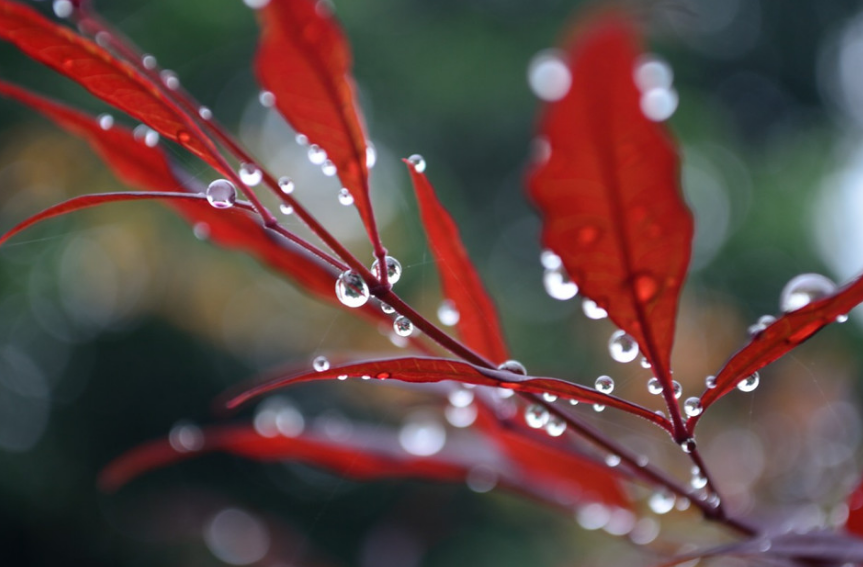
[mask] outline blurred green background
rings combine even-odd
[[[95,489],[96,475],[111,459],[142,441],[165,435],[178,420],[213,423],[211,402],[226,389],[275,364],[308,365],[316,355],[399,353],[386,336],[335,309],[317,305],[250,259],[197,240],[183,222],[156,204],[113,205],[53,221],[16,238],[0,251],[0,555],[2,565],[225,565],[227,547],[267,540],[262,567],[317,565],[378,567],[645,564],[651,550],[677,550],[675,527],[694,521],[694,512],[675,512],[662,520],[663,531],[645,555],[622,538],[581,530],[573,518],[500,493],[475,494],[465,487],[408,482],[358,484],[297,465],[265,465],[211,455],[148,475],[112,496]],[[863,20],[857,2],[730,0],[630,3],[650,31],[650,48],[671,63],[681,104],[670,122],[683,154],[684,189],[699,223],[691,276],[682,303],[674,366],[686,396],[700,393],[704,379],[746,340],[746,327],[762,314],[777,312],[779,291],[796,274],[815,271],[845,282],[863,269]],[[579,300],[557,303],[542,290],[538,219],[522,192],[538,105],[526,79],[533,55],[554,45],[580,3],[557,0],[333,0],[353,46],[359,94],[379,157],[373,179],[385,242],[406,269],[398,291],[431,315],[441,299],[400,158],[419,152],[500,307],[513,352],[533,372],[592,383],[595,373],[610,372],[623,396],[656,406],[645,390],[646,370],[611,366],[604,347],[612,325],[583,318]],[[857,482],[861,428],[856,402],[863,348],[860,317],[847,324],[829,330],[763,373],[761,387],[748,397],[735,392],[705,421],[699,438],[734,511],[788,517],[795,527],[840,523],[842,497]],[[257,37],[253,13],[239,0],[103,0],[96,3],[103,15],[168,68],[279,175],[287,173],[297,180],[297,196],[359,254],[371,258],[352,210],[337,205],[337,185],[310,166],[286,125],[256,102],[258,91],[250,67]],[[0,221],[3,229],[69,195],[119,188],[86,146],[26,110],[0,100]],[[323,385],[295,389],[289,394],[308,422],[336,411],[382,423],[398,422],[404,413],[397,393]],[[3,45],[0,49],[0,76],[96,112],[107,111],[72,82],[58,77]],[[603,413],[590,418],[632,446],[647,444],[651,459],[686,475],[688,470],[665,438]],[[191,172],[207,183],[213,174],[187,159]],[[220,518],[230,526],[227,543],[215,541]],[[697,539],[706,545],[718,537],[708,530]],[[411,407],[432,402],[409,397]],[[32,4],[50,14],[48,1]]]

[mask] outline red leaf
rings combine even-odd
[[[335,166],[342,184],[350,191],[372,241],[377,243],[378,237],[369,192],[366,139],[361,117],[356,105],[354,83],[350,73],[352,61],[349,45],[342,31],[324,4],[315,0],[272,0],[263,8],[258,10],[261,36],[255,65],[260,84],[275,95],[275,106],[294,128],[308,138],[309,143],[323,148]]]
[[[550,393],[560,397],[586,403],[607,405],[643,418],[667,430],[669,425],[666,420],[652,411],[627,401],[602,393],[590,388],[552,378],[537,378],[523,377],[507,372],[488,369],[458,361],[445,359],[409,357],[385,360],[367,361],[355,364],[334,367],[322,372],[312,372],[273,379],[250,389],[227,402],[227,408],[235,408],[253,398],[286,386],[307,382],[337,379],[341,376],[352,377],[369,376],[374,379],[383,380],[389,379],[412,383],[434,383],[449,380],[467,384],[505,388],[521,392],[537,394]]]
[[[463,245],[457,226],[437,198],[434,189],[424,174],[419,171],[406,159],[419,205],[421,217],[431,251],[434,257],[440,277],[444,296],[454,304],[459,314],[457,327],[466,345],[496,364],[502,363],[510,357],[495,307]]]
[[[750,342],[729,359],[716,377],[716,387],[705,391],[700,398],[704,409],[735,388],[740,381],[787,353],[812,336],[825,326],[836,321],[837,317],[848,314],[854,307],[863,302],[863,276],[831,296],[811,303],[785,315],[752,338]],[[692,431],[698,418],[690,418],[688,426]]]
[[[863,536],[863,482],[847,497],[847,504],[849,512],[845,527],[848,532],[859,536]]]
[[[543,245],[561,257],[564,267],[586,296],[608,311],[610,319],[637,341],[667,392],[671,393],[670,359],[679,295],[688,266],[693,228],[692,218],[682,198],[678,182],[678,160],[674,146],[663,128],[646,118],[640,108],[640,93],[633,80],[633,71],[641,51],[633,25],[621,14],[610,13],[596,19],[568,49],[568,65],[572,87],[562,99],[547,106],[541,121],[540,133],[550,144],[550,158],[535,167],[529,178],[530,193],[544,217]]]
[[[94,95],[148,125],[165,137],[185,147],[225,174],[224,169],[215,157],[216,149],[208,139],[198,136],[192,123],[148,80],[140,75],[131,65],[117,59],[108,51],[68,29],[52,22],[27,6],[5,0],[0,0],[0,39],[10,42],[27,55],[78,83]]]

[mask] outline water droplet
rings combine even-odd
[[[552,437],[559,437],[565,432],[567,425],[565,421],[556,415],[551,415],[548,420],[545,426],[545,430],[548,435]]]
[[[539,404],[534,404],[527,407],[524,415],[526,423],[530,427],[538,429],[544,427],[549,420],[549,412],[545,407]]]
[[[316,144],[312,144],[309,148],[308,153],[308,158],[311,163],[315,165],[321,165],[327,160],[327,155],[325,151]]]
[[[604,375],[597,377],[595,384],[595,389],[600,392],[606,394],[611,394],[615,387],[614,381],[611,377]]]
[[[296,186],[291,178],[286,176],[279,177],[278,183],[280,190],[285,194],[292,194]]]
[[[707,498],[706,502],[709,506],[713,508],[717,508],[720,504],[721,501],[719,496],[716,494],[712,494]]]
[[[714,389],[716,386],[716,377],[712,375],[708,375],[705,379],[705,385],[707,389]]]
[[[679,399],[682,395],[683,391],[682,387],[680,383],[676,381],[672,381],[672,386],[673,392],[675,399]]]
[[[368,375],[364,375],[360,377],[362,378],[360,379],[365,380],[370,380],[371,378],[372,377]]]
[[[295,136],[295,141],[298,145],[303,146],[309,145],[308,144],[308,138],[306,135],[299,133],[298,132]]]
[[[142,55],[142,64],[144,68],[148,70],[154,70],[157,66],[157,60],[155,56],[148,54]]]
[[[652,494],[648,501],[649,508],[656,514],[662,515],[667,513],[673,509],[676,499],[674,494],[667,491],[661,490]]]
[[[387,303],[381,302],[380,305],[382,312],[386,314],[391,314],[395,312],[395,309]]]
[[[477,493],[485,493],[491,491],[497,485],[498,479],[498,473],[491,467],[483,465],[478,465],[471,468],[466,477],[466,483],[469,489]]]
[[[375,166],[377,159],[377,154],[375,146],[371,142],[367,142],[366,155],[366,164],[369,169],[371,169]]]
[[[470,405],[463,407],[458,407],[449,405],[444,410],[444,414],[448,422],[453,426],[459,428],[463,428],[468,427],[474,423],[478,414],[478,408],[474,405]]]
[[[102,130],[109,130],[113,127],[114,123],[114,117],[110,114],[100,114],[97,119],[99,125]]]
[[[601,504],[593,503],[582,507],[577,511],[576,518],[580,526],[586,530],[596,530],[602,528],[607,525],[611,518],[611,514],[609,508]]]
[[[505,371],[520,375],[527,376],[527,371],[523,364],[516,360],[508,360],[498,366],[498,370]]]
[[[569,277],[562,266],[556,269],[545,269],[543,277],[543,284],[548,295],[555,299],[563,301],[571,299],[577,295],[578,291],[578,286]]]
[[[753,337],[764,331],[768,327],[773,324],[776,320],[776,318],[770,315],[764,315],[759,318],[756,323],[748,327],[747,331],[749,336]]]
[[[565,55],[557,50],[543,50],[536,54],[530,61],[527,72],[528,85],[535,96],[541,100],[550,102],[559,100],[566,96],[570,89],[572,81],[571,73],[564,59]]]
[[[208,223],[204,222],[196,222],[193,227],[193,233],[195,237],[199,240],[205,240],[209,238],[210,234],[210,227]]]
[[[849,318],[849,314],[841,314],[836,317],[835,321],[840,324],[843,323],[847,322]]]
[[[144,142],[145,145],[149,147],[153,147],[157,145],[160,137],[158,133],[145,124],[139,124],[133,131],[133,136],[136,140]]]
[[[691,454],[696,448],[696,443],[693,438],[689,438],[680,443],[680,447],[684,453]]]
[[[601,412],[605,411],[606,406],[602,404],[593,404],[593,410],[598,413]]]
[[[421,173],[425,171],[426,167],[426,162],[422,156],[418,154],[412,154],[408,159],[408,161],[413,167],[416,172]]]
[[[677,108],[679,101],[678,94],[674,88],[666,88],[658,87],[649,90],[643,93],[640,100],[640,107],[644,115],[650,120],[657,122],[666,120],[671,117]]]
[[[551,403],[555,402],[558,398],[559,397],[555,394],[547,392],[546,392],[542,394],[542,398],[547,402]]]
[[[455,407],[466,407],[472,403],[474,399],[474,394],[471,390],[464,388],[458,388],[451,391],[448,395],[448,399],[450,404]]]
[[[213,115],[211,109],[205,106],[201,106],[198,111],[200,118],[204,120],[211,120]]]
[[[341,205],[346,206],[351,206],[354,202],[354,198],[350,192],[347,188],[341,188],[338,194],[338,200]]]
[[[279,205],[280,212],[285,215],[291,215],[294,211],[293,207],[291,205],[285,204],[284,203]]]
[[[177,90],[180,86],[180,82],[178,77],[174,71],[167,69],[163,69],[160,74],[160,77],[164,85],[170,90]]]
[[[67,18],[73,14],[75,8],[73,3],[69,0],[54,0],[53,5],[53,10],[56,16],[63,19]]]
[[[441,451],[446,444],[446,430],[434,414],[420,411],[409,416],[403,425],[399,433],[399,443],[406,452],[418,456],[431,456]]]
[[[634,360],[639,355],[639,347],[637,342],[629,335],[621,330],[617,330],[611,336],[609,342],[609,352],[612,359],[618,362],[624,363],[628,363]]]
[[[653,377],[648,380],[647,385],[647,389],[650,394],[654,395],[658,395],[662,393],[663,389],[661,382],[655,377]]]
[[[606,465],[613,468],[618,466],[621,462],[621,457],[615,454],[611,453],[605,456],[605,461]]]
[[[641,92],[645,92],[655,88],[663,88],[667,89],[671,87],[673,83],[673,72],[670,66],[667,62],[653,54],[645,54],[637,60],[633,75],[634,81],[637,87]]]
[[[780,310],[787,313],[801,308],[812,302],[828,296],[835,292],[836,286],[834,282],[822,275],[813,273],[805,273],[797,276],[791,279],[782,290],[780,297]]]
[[[404,337],[410,336],[414,329],[414,325],[406,316],[400,316],[395,319],[393,323],[393,327],[397,335]]]
[[[264,7],[269,4],[270,0],[243,0],[245,5],[250,8],[255,9],[259,9]]]
[[[285,398],[275,397],[267,400],[260,405],[256,412],[254,419],[254,427],[258,434],[264,437],[272,438],[281,435],[287,437],[295,437],[304,431],[305,421],[299,410]]]
[[[346,306],[355,308],[363,306],[368,300],[370,295],[368,287],[366,283],[358,273],[352,270],[347,270],[340,275],[335,285],[336,295],[340,302]]]
[[[206,191],[206,197],[211,206],[218,209],[225,209],[234,206],[237,196],[236,187],[229,181],[225,179],[218,179],[210,183]]]
[[[335,175],[337,171],[335,164],[327,158],[321,166],[322,173],[327,177],[331,177]]]
[[[689,417],[694,417],[700,415],[703,411],[703,407],[699,398],[697,397],[689,397],[684,403],[684,410],[685,414]]]
[[[272,92],[264,90],[259,93],[259,102],[262,106],[266,108],[270,108],[274,106],[276,101],[275,95]]]
[[[343,381],[347,380],[348,378],[348,376],[343,374],[337,377],[338,380]]]
[[[324,356],[317,356],[313,361],[313,369],[317,372],[324,372],[330,369],[330,363],[328,359]]]
[[[651,365],[649,361],[646,357],[642,356],[640,362],[641,367],[647,369],[651,368]]]
[[[437,308],[437,317],[442,324],[446,326],[453,326],[457,324],[460,318],[460,314],[456,307],[454,302],[448,299],[444,299]]]
[[[204,436],[202,431],[197,425],[183,421],[176,424],[172,427],[168,436],[170,445],[176,452],[181,453],[197,451],[203,448],[204,444]]]
[[[694,489],[698,490],[702,489],[706,487],[708,482],[706,476],[702,475],[700,469],[695,467],[692,474],[690,481],[690,486]]]
[[[589,319],[596,320],[607,318],[607,312],[604,308],[600,307],[592,300],[588,298],[585,298],[582,303],[583,312]]]
[[[578,405],[579,401],[575,399],[570,399],[569,401],[570,405],[574,406]]]
[[[398,260],[390,256],[385,256],[385,260],[387,267],[387,276],[390,284],[394,284],[398,282],[402,273],[402,268]],[[380,269],[379,261],[376,259],[372,265],[372,273],[380,280],[382,276]]]
[[[550,250],[543,250],[540,255],[540,260],[541,264],[545,269],[552,270],[558,269],[562,267],[562,261],[560,257],[556,254]]]
[[[757,371],[740,381],[737,385],[738,389],[743,392],[752,392],[759,386],[760,376]]]
[[[261,169],[256,165],[252,163],[242,163],[239,169],[239,176],[241,180],[246,186],[251,187],[257,186],[261,182],[263,175]]]

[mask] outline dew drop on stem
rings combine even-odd
[[[347,270],[340,275],[336,281],[335,288],[337,297],[341,303],[349,307],[355,308],[363,306],[368,301],[370,294],[367,284],[358,273],[352,270]]]
[[[606,394],[611,394],[614,389],[615,384],[613,379],[608,376],[604,375],[597,378],[595,382],[595,388],[598,392]]]
[[[661,515],[668,513],[673,509],[676,499],[673,493],[663,490],[659,490],[651,495],[648,501],[649,508],[655,513]]]
[[[387,303],[381,302],[380,306],[383,313],[387,314],[391,314],[395,312],[395,309]]]
[[[498,370],[510,372],[516,374],[525,376],[527,373],[526,369],[523,364],[516,360],[508,360],[498,366]]]
[[[699,398],[697,397],[689,397],[684,403],[684,410],[685,414],[689,417],[695,417],[699,415],[703,412],[703,407]]]
[[[555,402],[558,398],[559,397],[555,394],[547,392],[546,392],[542,394],[543,401],[544,400],[549,403],[551,403]]]
[[[682,387],[680,383],[676,381],[672,381],[672,388],[675,399],[679,399],[682,395],[683,391]]]
[[[291,178],[286,176],[279,177],[278,183],[280,190],[285,194],[292,194],[296,186]]]
[[[621,462],[621,457],[615,454],[611,453],[605,456],[605,461],[606,465],[613,468],[618,466]]]
[[[394,330],[397,335],[404,337],[410,336],[414,329],[414,325],[407,317],[403,316],[399,316],[394,320],[393,325]]]
[[[218,209],[226,209],[234,206],[237,196],[237,191],[235,186],[229,181],[225,179],[218,179],[209,184],[206,191],[206,197],[211,206]]]
[[[279,209],[282,214],[287,215],[291,215],[294,211],[293,207],[291,205],[285,204],[284,203],[279,205]]]
[[[636,359],[639,353],[639,347],[637,342],[629,335],[622,330],[618,330],[612,334],[609,340],[609,353],[612,359],[618,362],[624,363],[628,363]]]
[[[261,169],[256,165],[252,163],[242,163],[238,173],[241,181],[248,187],[255,187],[261,182],[263,175]]]
[[[737,387],[740,391],[745,392],[751,392],[755,390],[758,386],[760,381],[760,375],[757,371],[749,376],[738,382]]]
[[[330,160],[326,159],[321,166],[321,170],[324,175],[328,177],[331,177],[335,175],[337,171],[335,164]]]
[[[705,379],[705,387],[708,389],[712,389],[716,388],[716,377],[713,375],[708,375]]]
[[[604,308],[600,307],[592,299],[585,298],[582,303],[583,312],[589,319],[596,320],[607,318],[607,312]]]
[[[647,385],[647,389],[650,394],[654,395],[658,395],[662,393],[663,389],[661,382],[655,377],[648,379]]]
[[[643,356],[642,356],[640,360],[640,364],[642,368],[648,369],[651,368],[651,364],[647,358]]]
[[[402,267],[398,260],[390,256],[385,256],[385,260],[387,268],[387,276],[390,284],[394,284],[398,282],[402,273]],[[382,277],[379,260],[374,260],[371,271],[379,281]]]

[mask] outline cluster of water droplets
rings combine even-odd
[[[643,114],[652,121],[664,121],[671,117],[677,108],[679,101],[678,95],[673,86],[673,73],[668,63],[652,54],[644,56],[637,61],[633,74],[635,84],[640,92],[640,107]]]

